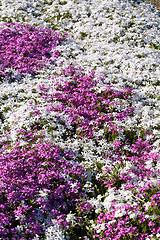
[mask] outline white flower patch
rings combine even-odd
[[[144,206],[146,211],[148,210],[149,206],[151,206],[151,202],[147,202],[144,204],[142,205]]]
[[[71,213],[69,213],[68,215],[67,213],[66,221],[70,223],[71,221],[72,225],[73,225],[76,220],[75,215]]]
[[[60,228],[60,227],[57,221],[55,220],[51,221],[53,222],[53,225],[52,226],[48,226],[48,228],[46,225],[45,235],[47,240],[65,240],[65,237],[61,229]]]
[[[87,201],[95,208],[95,212],[98,213],[100,212],[103,206],[103,205],[101,201],[102,196],[98,195],[97,198],[92,198]]]
[[[126,213],[125,209],[117,209],[115,212],[115,218],[118,218],[124,216]]]

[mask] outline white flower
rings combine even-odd
[[[39,237],[36,233],[36,236],[32,239],[35,240],[39,240]]]
[[[23,214],[19,215],[15,215],[15,219],[18,220],[22,219],[26,219],[26,216]]]
[[[42,189],[44,190],[39,190],[39,196],[47,200],[48,193],[48,189]]]
[[[126,213],[125,209],[119,209],[115,211],[115,218],[121,217],[125,215]]]
[[[73,224],[76,218],[75,218],[74,214],[70,214],[72,213],[68,214],[67,213],[66,221],[68,222],[72,222],[72,224]]]
[[[135,219],[136,218],[136,214],[135,213],[131,213],[129,216],[130,219]]]
[[[160,238],[160,233],[159,233],[155,236],[158,238]]]
[[[23,226],[19,225],[16,226],[18,227],[16,227],[19,232],[22,232],[23,230]]]
[[[64,234],[63,233],[59,226],[58,222],[56,221],[58,220],[54,220],[54,219],[52,220],[53,224],[52,226],[46,226],[45,235],[47,240],[65,240]]]

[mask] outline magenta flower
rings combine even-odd
[[[42,224],[50,213],[51,218],[57,219],[61,225],[66,224],[65,220],[65,216],[76,207],[76,205],[80,198],[85,196],[82,190],[83,182],[85,178],[84,170],[76,163],[72,164],[73,156],[71,152],[66,152],[62,149],[53,145],[53,144],[45,142],[40,142],[33,146],[29,146],[25,148],[22,148],[17,145],[13,150],[7,151],[6,152],[7,146],[0,149],[0,155],[0,223],[0,236],[5,240],[8,238],[13,239],[21,239],[22,236],[18,226],[23,227],[23,235],[26,239],[30,239],[27,237],[33,237],[37,234],[42,237],[44,236],[44,230]],[[74,187],[76,184],[76,192]]]
[[[59,52],[54,48],[58,45],[67,37],[65,33],[64,36],[60,33],[53,30],[38,28],[25,24],[24,25],[12,23],[6,23],[1,26],[0,33],[0,70],[2,76],[8,76],[7,69],[14,69],[17,73],[21,74],[26,73],[35,74],[37,70],[38,70],[45,66],[47,62],[53,63],[53,60],[51,60],[51,57],[56,58],[59,56]]]
[[[120,111],[119,108],[122,108],[121,104],[116,102],[115,98],[125,99],[130,98],[133,90],[129,88],[125,88],[121,91],[119,91],[112,89],[112,86],[108,86],[100,93],[96,90],[97,82],[95,79],[95,73],[91,72],[87,75],[82,68],[76,68],[71,65],[67,68],[63,70],[61,76],[65,77],[63,82],[63,79],[60,84],[55,80],[59,77],[55,76],[54,83],[57,91],[52,93],[53,94],[48,94],[48,89],[43,85],[38,87],[41,91],[41,96],[50,104],[46,109],[49,111],[54,111],[66,114],[69,116],[68,120],[73,127],[75,133],[81,138],[85,137],[90,138],[94,136],[96,129],[104,128],[105,123],[108,123],[109,127],[105,129],[105,133],[106,137],[110,140],[116,136],[119,130],[119,128],[115,125],[114,121],[116,120],[120,121],[133,114],[134,109],[131,107],[129,107]],[[59,103],[57,107],[53,107],[52,104],[54,101],[58,101]],[[65,80],[67,76],[71,80]]]

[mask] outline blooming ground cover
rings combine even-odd
[[[151,3],[137,0],[132,1],[122,0],[73,0],[67,1],[53,0],[6,0],[0,2],[0,239],[5,240],[45,240],[76,240],[80,239],[89,240],[126,240],[130,239],[139,240],[160,240],[160,140],[160,14]]]

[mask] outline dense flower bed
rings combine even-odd
[[[52,57],[59,57],[59,52],[54,49],[56,45],[60,44],[65,37],[59,34],[52,30],[43,29],[39,28],[34,28],[33,26],[10,23],[8,24],[6,23],[1,26],[0,37],[0,53],[1,51],[0,60],[1,65],[0,68],[1,74],[1,78],[6,76],[13,75],[12,69],[19,73],[26,73],[35,74],[37,69],[41,69],[42,66],[45,66],[45,63]],[[52,49],[52,54],[51,52]]]
[[[50,143],[43,143],[43,141],[33,146],[34,142],[23,149],[17,145],[15,148],[8,152],[8,147],[7,145],[1,149],[0,162],[1,163],[0,170],[0,180],[1,184],[0,189],[1,196],[0,201],[1,212],[0,229],[0,236],[4,239],[21,239],[22,235],[26,239],[32,239],[35,235],[39,235],[42,239],[44,236],[44,223],[53,225],[51,219],[58,219],[58,223],[61,225],[66,226],[65,217],[68,212],[74,209],[74,205],[80,200],[80,197],[85,196],[81,189],[85,177],[84,170],[75,163],[70,162],[73,158],[72,154],[66,152],[58,147]],[[25,134],[25,137],[32,139],[32,132]]]
[[[34,0],[16,1],[5,0],[0,7],[0,168],[0,240],[38,240],[42,239],[53,240],[126,240],[130,239],[141,240],[158,240],[160,236],[160,157],[159,152],[160,120],[160,77],[160,45],[159,14],[151,4],[141,1],[98,0],[92,1],[81,0],[77,1],[45,0]]]

